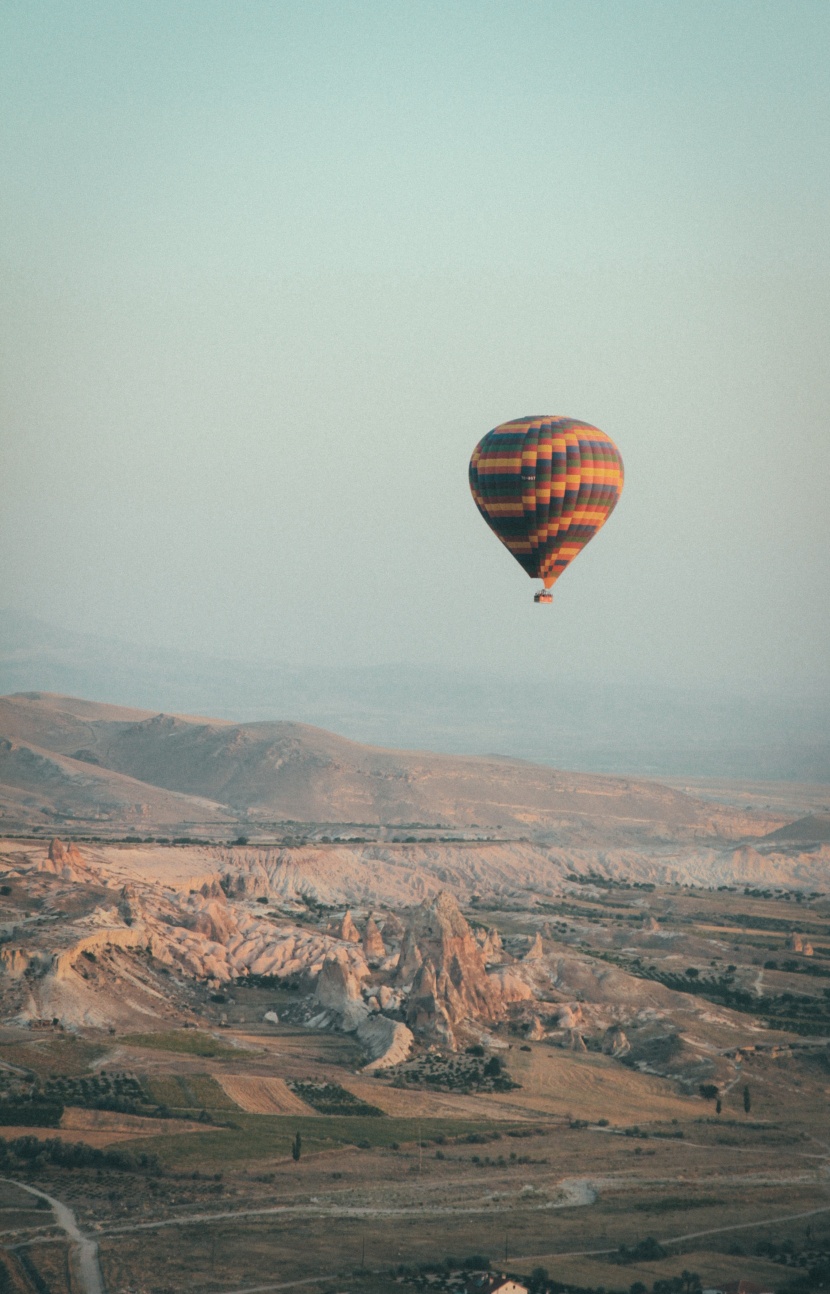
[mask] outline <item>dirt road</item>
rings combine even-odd
[[[39,1189],[12,1179],[2,1178],[7,1182],[35,1197],[45,1200],[51,1208],[57,1224],[64,1232],[70,1242],[70,1252],[69,1261],[73,1284],[81,1294],[105,1294],[98,1258],[98,1244],[80,1230],[74,1213],[66,1205]]]

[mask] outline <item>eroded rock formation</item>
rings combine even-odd
[[[364,954],[369,961],[382,961],[386,955],[386,948],[379,928],[373,917],[369,916],[365,927],[362,941]]]
[[[361,938],[352,916],[351,911],[347,910],[344,915],[338,931],[338,936],[341,940],[353,943],[361,943]]]
[[[407,1024],[421,1034],[435,1033],[450,1045],[456,1045],[458,1028],[473,1019],[486,1024],[494,1024],[504,1017],[504,998],[498,983],[488,975],[483,953],[452,895],[442,891],[432,904],[416,910],[405,935],[400,957],[403,962],[405,951],[410,965],[421,959],[412,985],[407,1012]],[[406,978],[399,962],[398,979]]]
[[[530,961],[539,960],[544,957],[544,948],[541,935],[537,930],[535,938],[530,946],[524,956],[524,961]]]

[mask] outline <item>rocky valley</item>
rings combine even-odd
[[[581,1247],[579,1225],[554,1245],[539,1229],[549,1206],[600,1213],[615,1246],[635,1234],[604,1212],[624,1189],[645,1200],[657,1179],[642,1172],[658,1138],[664,1179],[694,1197],[698,1173],[728,1177],[728,1145],[757,1168],[750,1208],[787,1214],[809,1199],[823,1219],[828,1154],[811,1130],[826,1117],[830,1077],[830,788],[792,784],[672,784],[567,772],[500,758],[460,758],[368,748],[302,725],[229,723],[137,712],[37,692],[0,700],[0,1115],[13,1169],[30,1144],[123,1148],[142,1183],[141,1226],[162,1227],[175,1181],[184,1206],[183,1237],[220,1224],[192,1184],[220,1169],[237,1200],[234,1228],[253,1237],[246,1275],[262,1277],[269,1243],[245,1214],[303,1205],[298,1227],[340,1227],[358,1204],[371,1229],[392,1205],[401,1224],[400,1263],[430,1255],[425,1234],[404,1221],[430,1197],[439,1231],[464,1197],[465,1245],[489,1244],[478,1228],[502,1198],[517,1234],[516,1271],[531,1270],[533,1257],[556,1252],[573,1287],[611,1286],[607,1262],[566,1258],[568,1246]],[[70,1185],[85,1218],[96,1218],[107,1288],[162,1291],[177,1269],[177,1253],[152,1239],[154,1278],[119,1211],[119,1187],[99,1200],[92,1178],[73,1172]],[[500,1136],[537,1138],[533,1154],[472,1163],[448,1148]],[[228,1240],[193,1251],[194,1289],[224,1289]],[[48,1271],[51,1240],[21,1219],[15,1235],[37,1271]],[[324,1182],[338,1180],[356,1144],[374,1167],[358,1171],[347,1199]],[[615,1136],[652,1138],[634,1165],[618,1162]],[[669,1274],[686,1249],[666,1244],[644,1275]],[[44,1186],[67,1188],[62,1152],[41,1164]],[[33,1289],[24,1261],[8,1256],[10,1288]],[[724,1228],[747,1226],[747,1198],[740,1196]],[[716,1244],[697,1265],[720,1270],[727,1252]],[[415,1177],[377,1194],[372,1184],[414,1169]],[[99,1160],[98,1172],[116,1182],[116,1160]],[[309,1274],[299,1256],[284,1268],[300,1279]],[[783,1178],[773,1165],[777,1153],[793,1160]],[[260,1185],[280,1182],[278,1201]],[[436,1148],[424,1169],[424,1138]],[[307,1187],[288,1187],[289,1168]]]

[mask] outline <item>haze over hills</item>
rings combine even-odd
[[[391,750],[362,745],[323,730],[290,722],[246,724],[140,711],[34,691],[0,698],[0,862],[7,891],[35,904],[25,921],[8,920],[0,938],[0,1005],[15,1022],[55,1019],[68,1027],[127,1028],[137,1017],[179,1019],[197,994],[251,978],[302,988],[297,1023],[355,1032],[371,1064],[404,1064],[417,1037],[456,1049],[506,1022],[538,1039],[547,1035],[540,1015],[558,1019],[557,1044],[584,1048],[585,1036],[621,1055],[630,1047],[620,1028],[640,1030],[651,1048],[655,1009],[700,1038],[682,1064],[672,1058],[670,1071],[693,1086],[702,1071],[695,1048],[708,1046],[712,1012],[677,995],[677,960],[724,958],[723,934],[696,932],[694,916],[680,917],[670,894],[660,901],[672,933],[662,934],[641,891],[770,886],[783,899],[819,899],[829,860],[817,787],[792,791],[814,813],[804,815],[707,799],[648,780],[561,771],[516,760]],[[526,933],[506,951],[497,927],[467,924],[462,907],[472,914],[501,913],[502,928]],[[663,958],[663,981],[650,969],[646,990],[640,950]],[[623,977],[604,963],[609,957],[628,967]],[[714,985],[718,993],[733,993],[732,980]],[[361,913],[362,935],[349,910]]]
[[[159,712],[208,714],[236,721],[293,720],[337,731],[352,739],[376,745],[484,755],[495,753],[589,771],[660,776],[779,779],[820,782],[830,780],[830,701],[824,693],[781,695],[747,684],[746,688],[679,687],[650,680],[599,679],[580,675],[578,662],[529,662],[510,676],[399,664],[362,668],[311,668],[276,662],[216,659],[205,653],[156,649],[71,631],[9,610],[0,612],[0,692],[46,690]]]
[[[760,833],[782,824],[778,816],[740,814],[654,782],[563,772],[517,760],[396,751],[361,745],[316,728],[288,722],[241,724],[131,710],[39,692],[0,698],[0,778],[8,789],[7,818],[20,813],[21,796],[28,796],[28,811],[110,823],[114,830],[136,818],[148,825],[178,819],[203,824],[251,822],[351,823],[374,827],[411,827],[563,837],[618,843],[624,839],[726,837]]]
[[[128,1003],[116,989],[122,978],[134,984],[142,948],[184,978],[179,984],[222,985],[249,976],[301,982],[307,991],[302,1021],[358,1031],[367,1056],[405,1058],[419,1029],[451,1046],[507,1018],[539,1034],[535,1003],[549,1002],[550,980],[578,1002],[589,989],[603,1006],[592,1027],[601,1031],[647,1017],[657,1001],[674,1012],[675,998],[614,980],[608,969],[573,960],[567,949],[584,947],[583,909],[567,895],[688,886],[717,890],[746,885],[821,893],[828,872],[827,787],[790,787],[791,811],[755,799],[748,805],[725,793],[700,796],[647,779],[567,772],[506,757],[458,756],[366,746],[315,727],[286,721],[243,723],[137,710],[38,691],[0,697],[0,822],[6,883],[61,913],[56,926],[8,924],[0,964],[0,996],[16,1020],[47,1018],[108,1028],[163,1008],[177,1018],[183,1002],[153,975]],[[457,907],[527,914],[555,945],[550,953],[537,937],[521,973],[483,926],[474,940]],[[590,937],[615,956],[653,938],[637,899],[614,939],[603,915]],[[552,912],[577,918],[564,945],[544,916]],[[365,916],[362,938],[349,920],[325,916],[353,906]],[[562,1029],[587,1028],[588,1014],[567,1008]],[[675,935],[657,940],[672,974]],[[605,1009],[617,992],[630,1003],[623,1015]],[[697,951],[696,936],[683,930],[682,957]],[[370,916],[383,914],[385,945]],[[554,958],[539,977],[542,955]],[[435,922],[445,932],[435,946]]]
[[[789,805],[779,797],[764,801],[760,784],[744,797],[740,782],[719,796],[711,789],[701,796],[653,781],[563,771],[518,760],[391,750],[363,745],[317,728],[289,722],[234,724],[228,721],[139,711],[39,692],[0,697],[0,822],[7,835],[59,832],[103,840],[177,838],[222,847],[242,837],[252,848],[242,869],[273,878],[287,856],[301,872],[279,882],[289,896],[304,885],[327,902],[410,902],[447,884],[462,898],[491,888],[544,893],[556,888],[568,870],[641,882],[713,884],[750,880],[786,885],[819,883],[827,867],[822,832],[830,793],[825,785],[789,786]],[[332,852],[289,853],[303,841],[318,845],[334,840],[340,848]],[[192,859],[188,871],[215,870],[217,854]],[[387,857],[378,847],[409,845],[409,853]]]

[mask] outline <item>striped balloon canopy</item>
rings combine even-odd
[[[606,521],[616,505],[624,484],[623,463],[615,443],[603,432],[587,423],[561,416],[524,417],[495,427],[477,444],[470,461],[469,476],[472,495],[484,519],[531,578],[541,578],[547,591]],[[549,595],[537,594],[537,600],[550,601]]]

